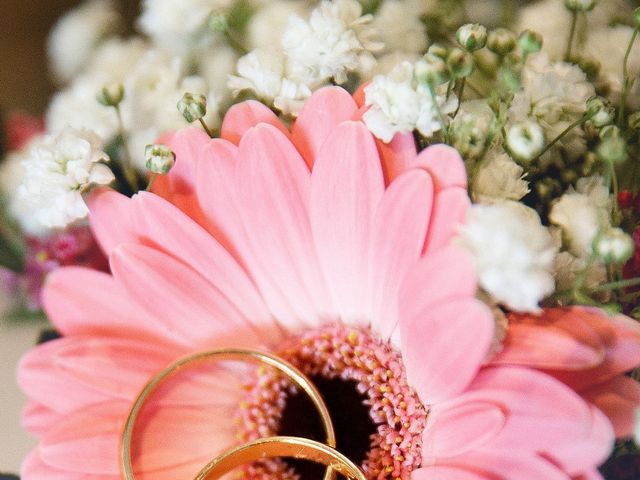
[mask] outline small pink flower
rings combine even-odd
[[[216,347],[251,346],[284,355],[324,386],[327,399],[336,398],[338,445],[364,467],[367,477],[424,480],[559,480],[599,477],[596,468],[608,455],[614,438],[610,420],[564,383],[543,372],[520,366],[484,365],[494,338],[494,320],[488,308],[476,299],[476,280],[468,254],[450,242],[467,211],[466,173],[458,153],[445,146],[433,146],[417,155],[412,135],[398,136],[388,145],[378,144],[360,120],[363,111],[343,89],[326,87],[312,96],[290,131],[267,108],[254,101],[233,106],[224,119],[221,139],[209,139],[200,129],[184,129],[165,139],[177,155],[175,169],[154,183],[154,193],[142,192],[130,199],[106,189],[90,201],[92,229],[109,258],[112,275],[78,267],[61,269],[50,275],[44,297],[47,314],[65,337],[38,347],[22,360],[18,379],[31,400],[24,417],[25,426],[40,437],[40,443],[24,463],[22,479],[113,480],[120,478],[118,451],[120,432],[134,397],[151,376],[182,355]],[[289,414],[293,398],[266,375],[216,366],[183,375],[156,395],[145,409],[135,440],[134,463],[140,479],[192,478],[214,455],[243,439],[291,428],[294,434],[303,428],[300,416]],[[248,478],[259,478],[259,469],[251,467]]]

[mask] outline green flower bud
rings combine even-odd
[[[630,258],[633,254],[635,245],[633,239],[620,228],[612,228],[597,235],[594,239],[592,247],[594,253],[600,260],[606,264],[619,264],[624,262]]]
[[[428,48],[427,53],[438,57],[442,59],[442,60],[446,60],[446,59],[448,55],[448,49],[441,45],[436,43],[434,43]]]
[[[465,24],[458,29],[456,33],[456,38],[459,44],[465,49],[470,52],[478,50],[485,46],[487,39],[487,29],[483,26],[479,24]]]
[[[102,87],[98,93],[96,97],[98,102],[102,104],[102,105],[114,107],[118,106],[124,97],[124,86],[120,83],[112,83]]]
[[[525,30],[521,32],[517,40],[517,44],[521,51],[526,54],[530,54],[535,53],[541,50],[543,44],[543,40],[542,36],[538,33],[531,30]]]
[[[611,136],[602,140],[596,150],[599,158],[606,162],[615,164],[623,162],[628,158],[627,147],[625,140],[618,136]]]
[[[545,138],[543,129],[538,123],[532,120],[526,120],[526,121],[514,124],[508,129],[506,137],[506,143],[509,150],[512,155],[519,160],[527,162],[533,159],[541,152],[545,144]]]
[[[601,97],[595,96],[588,99],[586,104],[587,108],[587,114],[590,118],[590,121],[597,127],[603,127],[612,123],[614,116],[614,111],[608,101]]]
[[[225,15],[217,13],[212,13],[209,17],[208,22],[208,26],[211,31],[218,33],[223,33],[227,31],[229,27],[227,19]]]
[[[443,59],[431,53],[427,53],[420,59],[416,61],[414,68],[414,76],[417,82],[429,85],[430,86],[437,86],[445,81],[447,74],[447,67]]]
[[[516,45],[516,39],[514,34],[510,30],[503,28],[498,28],[493,30],[488,34],[487,43],[487,48],[498,55],[503,56],[515,49]]]
[[[636,28],[640,28],[640,6],[633,11],[633,17]]]
[[[628,124],[630,128],[636,130],[640,130],[640,111],[639,111],[630,115],[628,119]]]
[[[177,105],[177,107],[180,112],[187,121],[187,122],[191,123],[202,118],[206,115],[207,107],[207,100],[205,96],[200,94],[185,93]]]
[[[161,174],[165,174],[169,172],[175,163],[175,153],[168,147],[161,144],[153,144],[151,145],[147,145],[145,149],[145,165],[148,170],[154,173]]]
[[[470,76],[475,67],[473,56],[467,51],[457,48],[453,48],[450,52],[447,58],[447,66],[450,73],[453,78],[460,78]]]
[[[565,7],[569,10],[573,12],[584,12],[592,10],[595,6],[597,0],[565,0]]]

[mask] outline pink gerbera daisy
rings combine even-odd
[[[220,139],[210,139],[198,129],[181,130],[166,140],[178,155],[175,169],[155,184],[154,193],[140,193],[129,199],[109,190],[96,194],[91,203],[91,226],[110,260],[112,275],[76,267],[59,270],[50,276],[44,297],[47,313],[65,337],[39,347],[24,357],[18,376],[30,399],[24,424],[42,440],[23,465],[23,480],[113,480],[120,478],[118,455],[120,433],[133,399],[151,376],[181,356],[208,348],[242,346],[268,349],[292,361],[318,384],[330,405],[337,431],[338,448],[361,465],[369,478],[429,480],[560,480],[598,477],[597,466],[608,456],[614,437],[609,419],[564,383],[543,372],[522,366],[485,364],[494,340],[494,320],[489,310],[475,298],[476,280],[468,254],[450,242],[468,207],[464,166],[455,150],[437,145],[417,154],[411,135],[396,137],[390,146],[378,145],[360,120],[361,110],[344,89],[327,88],[314,93],[290,131],[264,106],[254,101],[236,105],[226,114]],[[274,433],[313,435],[313,426],[307,428],[295,395],[265,371],[240,377],[235,370],[222,366],[209,369],[206,375],[186,374],[154,397],[136,435],[135,468],[140,479],[192,478],[210,458],[243,439]],[[248,478],[259,478],[260,468],[247,468]]]

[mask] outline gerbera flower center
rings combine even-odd
[[[407,383],[404,367],[399,353],[386,343],[376,338],[369,329],[330,325],[303,334],[287,343],[277,354],[292,363],[312,379],[323,396],[332,418],[336,432],[338,450],[360,465],[369,479],[408,479],[411,472],[421,464],[421,436],[426,421],[427,411]],[[274,435],[293,435],[325,441],[319,416],[306,396],[296,390],[288,380],[270,368],[261,368],[252,382],[247,385],[247,401],[242,405],[240,417],[240,436],[243,441]],[[253,465],[246,469],[247,478],[286,478],[321,479],[324,469],[306,462],[282,461],[277,460]]]

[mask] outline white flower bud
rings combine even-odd
[[[207,107],[207,100],[205,96],[201,94],[185,93],[178,103],[177,108],[186,120],[187,122],[191,123],[202,118],[206,115]]]
[[[503,28],[498,28],[488,33],[487,44],[487,48],[498,55],[503,56],[513,51],[516,45],[516,39],[514,34],[510,30]]]
[[[584,12],[592,10],[595,6],[597,0],[565,0],[565,5],[567,9],[573,12]]]
[[[487,31],[485,27],[479,24],[465,24],[458,29],[456,33],[456,38],[459,44],[468,51],[472,52],[482,48],[485,46],[487,39]]]
[[[115,107],[118,106],[124,97],[124,86],[120,83],[112,83],[102,87],[102,89],[98,92],[97,97],[97,101],[103,105]]]
[[[605,263],[609,264],[613,263],[618,264],[622,263],[629,259],[633,254],[635,245],[633,239],[620,228],[612,228],[596,236],[593,243],[593,251],[596,256]]]
[[[446,77],[447,67],[445,61],[440,57],[430,53],[428,53],[415,62],[414,71],[414,76],[417,82],[426,84],[432,86],[440,85]]]
[[[587,114],[594,126],[600,128],[612,124],[614,113],[613,109],[607,101],[601,97],[596,96],[590,98],[587,102]]]
[[[513,125],[507,130],[506,142],[509,150],[512,155],[518,159],[524,161],[529,161],[536,157],[542,150],[545,144],[545,138],[543,129],[538,123],[532,120],[527,120]]]
[[[145,158],[146,162],[145,165],[148,170],[154,173],[161,174],[165,174],[169,172],[175,163],[175,153],[168,147],[161,144],[153,144],[151,145],[147,145],[145,149]]]
[[[624,139],[618,136],[608,136],[601,141],[596,150],[599,158],[606,162],[615,164],[624,162],[628,158],[627,145]]]

